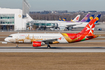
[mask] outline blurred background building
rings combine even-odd
[[[22,30],[26,30],[26,23],[33,20],[29,15],[29,6],[27,2],[25,1],[27,0],[23,0],[23,10],[19,9],[15,9],[5,8],[0,8],[0,30],[4,30],[2,31],[7,30],[5,31],[12,30],[10,31],[15,30],[13,31]]]

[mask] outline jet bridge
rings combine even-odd
[[[52,30],[49,28],[57,29],[58,28],[58,24],[56,23],[50,23],[42,22],[30,21],[32,22],[28,22],[26,25],[27,29],[25,30]]]

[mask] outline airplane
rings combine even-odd
[[[95,35],[94,32],[95,24],[94,24],[97,20],[97,18],[93,19],[85,26],[85,27],[81,32],[77,33],[20,33],[12,34],[5,38],[5,41],[11,43],[16,43],[17,44],[16,48],[17,46],[18,48],[18,44],[25,43],[25,44],[28,43],[32,44],[33,47],[41,47],[41,46],[46,44],[47,46],[47,48],[51,48],[50,44],[66,43],[71,43],[83,41],[92,39],[98,37],[98,35]]]
[[[88,22],[90,22],[90,20],[92,20],[94,18],[94,15],[92,15],[90,17],[88,17],[88,19],[85,17],[83,20],[81,20],[82,22],[77,22],[77,23],[79,23],[79,24],[76,24],[76,25],[67,25],[66,29],[68,29],[68,30],[72,30],[73,28],[85,27],[88,24]],[[87,14],[86,16],[89,16],[90,14]],[[87,19],[87,20],[84,20],[84,19]],[[82,23],[80,24],[80,23]],[[76,22],[75,22],[76,23]]]
[[[91,15],[89,18],[90,13],[88,13],[81,21],[77,22],[70,22],[66,23],[62,22],[63,23],[58,23],[58,27],[62,28],[63,31],[63,29],[72,30],[74,28],[85,27],[88,23],[89,21],[90,23],[90,19],[91,21],[94,17],[94,15]],[[100,16],[98,16],[96,17],[100,18]],[[99,15],[100,15],[100,14],[99,13]]]

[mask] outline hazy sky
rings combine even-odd
[[[61,10],[76,11],[80,11],[78,10],[85,11],[93,10],[100,11],[105,11],[105,0],[27,0],[27,1],[30,5],[31,6],[30,11],[38,11],[49,10],[53,11],[54,10]],[[22,0],[0,0],[0,7],[5,8],[17,8],[22,9]]]

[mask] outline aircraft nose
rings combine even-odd
[[[3,39],[7,42],[8,42],[8,38]]]

